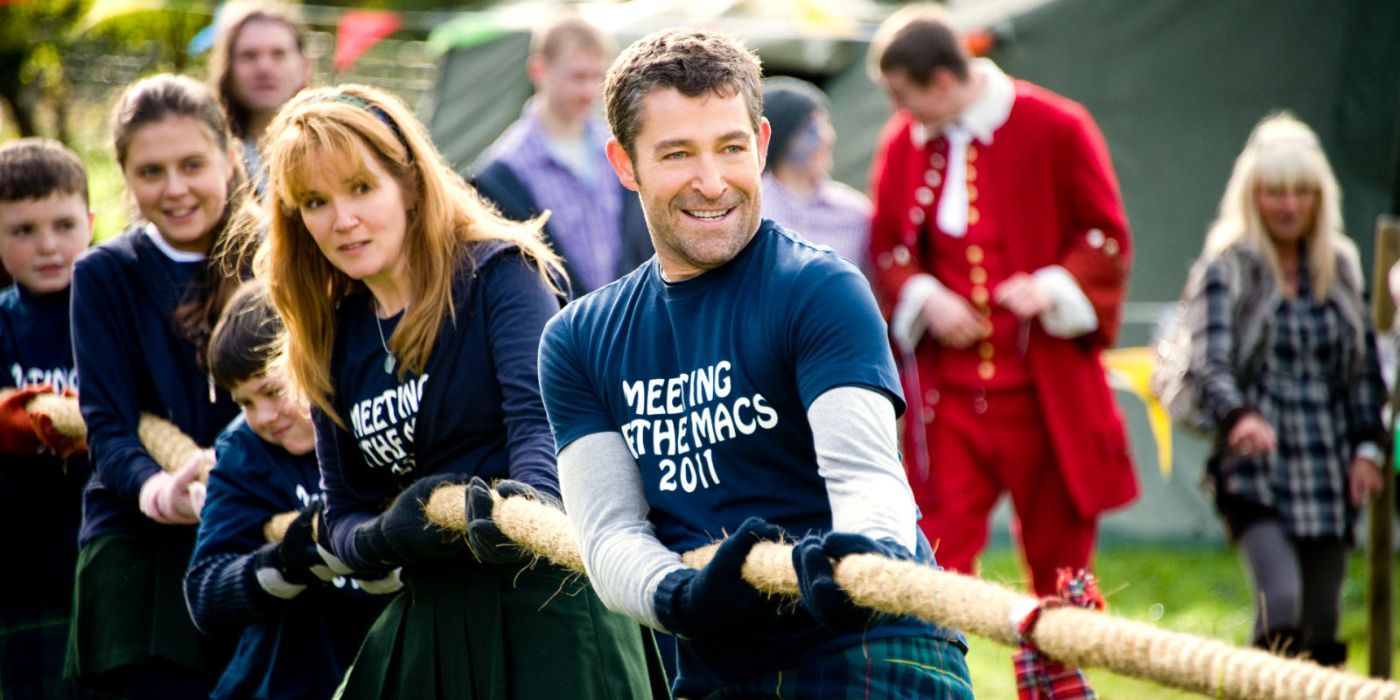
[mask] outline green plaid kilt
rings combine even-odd
[[[574,700],[612,700],[669,696],[653,638],[638,623],[605,609],[586,579],[541,562],[528,569],[470,564],[457,568],[403,572],[404,586],[371,628],[336,697],[357,700],[421,699],[496,700],[568,697]]]
[[[814,660],[796,667],[775,671],[747,681],[728,685],[707,695],[707,700],[729,700],[763,698],[783,699],[818,698],[825,700],[971,700],[974,696],[963,647],[959,644],[928,637],[918,636],[871,640]]]

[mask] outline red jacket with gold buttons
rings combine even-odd
[[[1118,187],[1101,133],[1083,106],[1024,81],[1017,81],[1010,113],[987,144],[974,139],[967,149],[968,223],[966,235],[955,239],[937,231],[937,205],[943,191],[949,146],[941,135],[917,144],[909,114],[898,112],[884,128],[872,168],[873,221],[871,248],[876,290],[887,313],[893,309],[905,284],[914,274],[927,273],[966,298],[994,322],[990,340],[962,351],[946,351],[926,334],[915,350],[923,389],[937,388],[940,379],[967,388],[983,384],[991,390],[1029,378],[1039,396],[1059,464],[1080,514],[1091,516],[1128,503],[1137,496],[1137,484],[1121,416],[1099,360],[1100,351],[1115,343],[1130,264],[1131,244]],[[1096,330],[1070,340],[1050,336],[1036,322],[1019,331],[1006,331],[1008,313],[985,300],[1002,279],[1017,272],[1031,273],[1051,265],[1063,266],[1087,297],[1099,321]],[[909,396],[912,413],[923,407],[925,397]],[[928,456],[936,475],[938,455]]]

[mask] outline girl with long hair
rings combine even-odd
[[[193,546],[202,486],[195,479],[213,455],[203,451],[173,473],[164,472],[145,450],[137,435],[138,416],[144,411],[169,420],[198,443],[207,447],[238,411],[226,392],[217,388],[203,366],[209,334],[238,279],[209,254],[229,229],[230,212],[239,204],[244,179],[236,149],[217,101],[207,87],[187,77],[159,74],[131,84],[117,101],[112,123],[115,155],[139,216],[129,230],[78,259],[73,277],[72,322],[76,367],[84,382],[80,402],[95,472],[86,489],[66,674],[86,685],[133,697],[190,697],[207,694],[225,658],[192,624],[182,598],[183,572]]]

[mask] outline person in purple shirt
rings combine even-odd
[[[831,178],[836,133],[830,121],[827,96],[812,83],[789,77],[776,77],[764,81],[764,115],[772,126],[772,137],[762,182],[764,194],[762,214],[815,243],[829,247],[840,256],[854,263],[869,277],[868,250],[871,207],[870,199],[857,190]]]
[[[563,258],[573,293],[583,294],[611,282],[649,258],[653,252],[638,200],[626,194],[612,174],[603,150],[611,132],[593,111],[613,48],[610,38],[578,16],[566,15],[535,31],[526,68],[536,91],[518,119],[488,149],[475,169],[474,186],[510,220],[528,220],[546,212],[550,213],[543,230],[550,244]]]

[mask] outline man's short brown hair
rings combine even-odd
[[[61,143],[48,139],[30,137],[15,140],[0,147],[0,203],[46,198],[54,194],[79,195],[88,203],[88,179],[83,163],[74,152]]]
[[[546,61],[553,61],[563,51],[564,47],[571,45],[604,57],[610,56],[615,51],[615,46],[611,38],[594,25],[575,14],[564,14],[534,29],[531,36],[530,45],[530,54],[542,56]]]
[[[937,5],[910,5],[894,13],[882,23],[872,40],[869,49],[869,71],[873,80],[879,81],[879,76],[901,70],[909,80],[920,86],[927,86],[938,68],[948,69],[959,80],[967,80],[969,73],[969,59],[948,12]]]
[[[754,132],[758,132],[762,116],[761,66],[757,57],[736,40],[724,34],[701,30],[670,29],[653,33],[628,46],[611,66],[604,84],[604,95],[607,119],[613,134],[629,155],[633,157],[636,137],[641,130],[641,105],[646,96],[658,90],[673,88],[688,97],[696,97],[709,93],[722,97],[741,95],[745,98]]]

